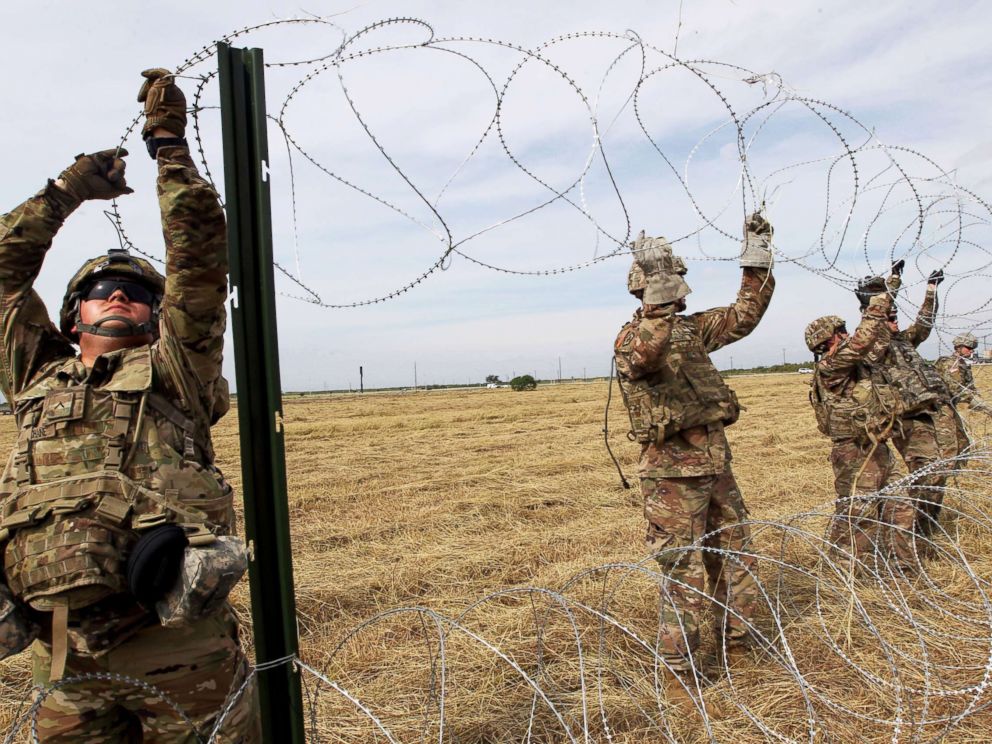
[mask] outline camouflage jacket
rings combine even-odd
[[[213,463],[210,428],[229,408],[228,384],[222,375],[223,333],[226,325],[227,257],[225,217],[216,192],[199,174],[185,147],[159,149],[157,188],[166,247],[166,282],[159,320],[159,337],[154,343],[98,356],[91,369],[84,367],[71,344],[57,331],[33,285],[56,232],[77,204],[52,184],[0,219],[0,386],[15,410],[23,441],[30,438],[33,449],[31,467],[33,482],[76,476],[102,466],[109,423],[92,424],[94,415],[107,416],[108,401],[131,395],[149,403],[128,435],[130,445],[122,473],[153,492],[176,495],[210,517],[222,530],[234,528],[232,492]],[[69,647],[80,654],[102,654],[157,618],[123,592],[69,613]],[[86,391],[80,406],[87,413],[48,426],[43,402],[64,390],[70,397],[78,388]],[[10,514],[18,477],[15,450],[0,481],[0,514]],[[14,542],[2,545],[8,566]]]
[[[936,288],[932,285],[928,285],[924,299],[919,309],[915,320],[910,326],[893,335],[893,339],[907,342],[915,348],[920,346],[931,334],[934,324],[938,307]]]
[[[745,268],[736,301],[730,305],[688,315],[677,315],[670,306],[645,305],[620,331],[614,349],[617,370],[622,384],[653,399],[655,435],[637,438],[642,444],[640,467],[642,477],[688,477],[718,474],[724,471],[731,456],[723,428],[736,419],[738,408],[736,398],[723,382],[709,358],[709,353],[746,336],[755,328],[769,305],[775,285],[773,276],[765,269]],[[625,396],[636,429],[630,396]]]
[[[860,432],[855,430],[851,417],[852,410],[861,404],[860,399],[868,397],[872,384],[871,366],[880,364],[887,351],[892,335],[887,323],[887,316],[893,300],[887,293],[873,297],[853,335],[828,352],[817,362],[811,384],[811,398],[821,431],[837,441],[859,438]]]
[[[893,383],[893,389],[898,390],[908,416],[924,413],[932,413],[939,405],[949,403],[950,393],[945,382],[930,362],[925,361],[916,348],[928,338],[932,330],[938,305],[935,287],[928,285],[926,295],[914,322],[905,329],[892,334],[884,362],[883,374]]]
[[[992,408],[981,397],[978,393],[971,368],[971,362],[967,359],[955,354],[939,358],[936,363],[936,368],[950,389],[952,402],[956,407],[960,404],[967,404],[970,409],[981,412],[992,413]]]

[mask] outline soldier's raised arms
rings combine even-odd
[[[210,427],[228,408],[228,387],[221,373],[227,279],[226,224],[217,194],[197,172],[184,139],[185,99],[168,70],[147,70],[139,98],[145,105],[144,142],[158,169],[158,192],[166,249],[166,277],[150,262],[119,248],[87,260],[69,280],[55,328],[32,286],[53,237],[67,216],[85,200],[111,198],[132,192],[124,181],[124,150],[109,150],[80,157],[44,190],[0,220],[0,382],[13,403],[19,438],[0,482],[0,547],[4,557],[0,588],[0,657],[18,652],[31,638],[35,683],[47,687],[69,676],[112,673],[140,680],[158,693],[130,696],[88,680],[75,682],[70,695],[47,695],[38,706],[37,735],[42,743],[127,740],[184,741],[197,733],[210,732],[223,709],[226,717],[219,738],[248,743],[259,738],[254,686],[238,638],[238,620],[226,598],[248,565],[243,542],[234,535],[233,491],[214,461]],[[223,707],[232,688],[245,691],[228,710]]]
[[[911,325],[901,332],[901,335],[915,347],[923,343],[931,334],[935,321],[938,308],[937,288],[943,281],[943,271],[935,271],[929,277],[925,295],[914,321]]]
[[[773,258],[771,248],[771,241],[774,231],[772,227],[760,213],[755,213],[745,222],[743,246],[740,262],[742,269],[741,285],[735,302],[728,306],[714,308],[691,315],[698,326],[707,351],[711,352],[719,349],[750,334],[759,323],[770,303],[774,291],[775,281],[772,272]]]
[[[131,193],[124,176],[126,150],[111,149],[88,155],[79,155],[73,163],[35,195],[0,218],[0,364],[0,387],[13,408],[14,397],[26,388],[37,372],[51,361],[74,355],[75,351],[69,342],[52,323],[47,310],[33,286],[54,237],[64,222],[86,199],[109,199]]]

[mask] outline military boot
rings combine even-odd
[[[700,699],[698,689],[705,689],[705,683],[700,681],[697,689],[696,676],[691,672],[678,673],[665,669],[663,673],[664,687],[667,703],[673,707],[682,716],[700,715],[701,708],[709,719],[719,719],[725,716],[725,709],[715,700]]]

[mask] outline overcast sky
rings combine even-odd
[[[435,35],[410,24],[380,29],[355,40],[345,53],[398,44],[406,48],[352,58],[338,68],[315,64],[267,71],[268,113],[281,119],[296,145],[288,150],[278,126],[270,127],[276,259],[329,304],[350,304],[388,295],[432,267],[452,240],[463,253],[393,300],[355,308],[332,310],[280,295],[278,309],[284,389],[357,388],[360,363],[368,387],[412,384],[415,363],[420,384],[481,381],[487,374],[557,376],[602,375],[608,371],[613,337],[637,304],[625,293],[626,256],[597,261],[639,229],[673,238],[689,264],[690,312],[731,301],[739,283],[736,257],[743,214],[764,199],[776,232],[778,290],[764,322],[750,337],[714,355],[720,368],[805,360],[802,330],[813,317],[832,312],[857,321],[851,278],[882,270],[893,255],[911,259],[902,311],[911,315],[929,270],[946,268],[944,330],[989,332],[988,207],[992,169],[992,52],[987,42],[992,6],[979,2],[846,2],[692,0],[680,2],[397,2],[333,3],[45,2],[7,6],[0,41],[6,105],[0,125],[0,209],[13,208],[81,153],[115,145],[140,109],[134,99],[144,67],[175,67],[211,41],[243,26],[312,14],[335,24],[284,25],[235,41],[263,48],[269,63],[324,58],[347,36],[378,20],[400,16],[423,19]],[[51,309],[57,308],[67,277],[83,260],[118,244],[98,202],[76,212],[58,237],[37,286]],[[127,232],[142,249],[161,257],[152,163],[132,136],[128,180],[137,193],[120,201]],[[566,33],[597,31],[620,35],[634,30],[646,48],[617,37],[567,39],[544,48],[538,60],[506,46],[441,38],[480,37],[531,49]],[[218,113],[210,107],[202,114],[203,144],[210,171],[223,187]],[[749,174],[743,178],[732,110],[743,128]],[[496,272],[465,258],[524,273],[583,267],[550,276]],[[676,48],[679,59],[699,61],[696,76],[663,56]],[[949,335],[935,334],[923,350],[934,357]],[[212,58],[188,72],[205,76],[217,67]],[[216,84],[209,84],[201,103],[216,106]],[[595,151],[591,115],[597,120],[603,152]],[[313,78],[287,101],[294,84],[311,72]],[[377,196],[381,203],[342,184],[342,179]],[[491,125],[498,95],[503,99],[497,128]],[[302,292],[282,277],[283,294]],[[393,160],[383,158],[362,123]],[[750,84],[751,73],[776,73]],[[189,99],[198,81],[185,79]]]

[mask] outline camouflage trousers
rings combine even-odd
[[[677,672],[690,669],[689,656],[700,646],[699,612],[708,605],[713,608],[715,633],[730,647],[747,644],[749,636],[748,621],[753,616],[757,599],[757,587],[755,581],[756,562],[755,558],[741,555],[731,557],[701,548],[735,551],[746,550],[750,537],[750,528],[742,522],[748,514],[729,466],[721,475],[673,478],[641,478],[647,524],[646,543],[665,575],[661,599],[661,650],[666,662]],[[700,543],[695,542],[707,533],[713,533]]]
[[[126,685],[123,681],[88,680],[65,685],[46,696],[38,716],[39,741],[50,743],[86,742],[92,744],[131,742],[166,744],[206,741],[231,691],[240,689],[250,668],[239,646],[236,621],[228,609],[181,628],[147,627],[104,655],[93,658],[69,654],[63,679],[94,673],[121,675],[141,680],[167,696],[194,723],[195,733],[170,703],[150,691]],[[248,684],[226,717],[216,741],[226,744],[261,742],[257,697],[253,680]],[[51,647],[37,640],[32,648],[35,683],[45,685],[50,679]]]
[[[913,542],[917,511],[912,501],[890,493],[881,498],[876,492],[896,479],[894,456],[885,441],[875,445],[844,440],[834,442],[830,457],[834,473],[837,499],[829,531],[830,542],[855,557],[864,560],[877,548],[884,554],[891,555],[902,566],[908,568],[915,564]]]
[[[900,454],[911,474],[916,473],[943,458],[955,456],[959,453],[956,430],[948,431],[950,422],[935,415],[922,414],[901,420],[893,432],[892,443]],[[934,532],[942,504],[944,489],[949,472],[948,467],[941,467],[935,471],[919,475],[914,480],[913,487],[909,489],[909,495],[914,501],[917,510],[916,519],[916,532],[926,537]],[[951,406],[943,406],[953,414]]]

